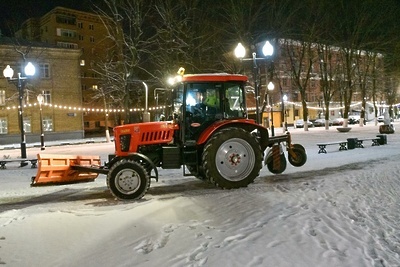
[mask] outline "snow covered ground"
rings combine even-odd
[[[309,159],[303,167],[297,168],[289,166],[282,175],[271,175],[265,166],[253,185],[237,190],[220,190],[191,177],[182,177],[182,170],[160,170],[160,182],[153,182],[149,191],[141,201],[125,202],[114,200],[106,188],[104,175],[91,183],[50,187],[29,187],[30,177],[35,175],[35,169],[10,167],[6,170],[0,170],[0,265],[9,266],[297,266],[400,266],[400,149],[400,137],[398,133],[387,135],[388,145],[372,147],[368,141],[364,147],[346,151],[338,151],[338,145],[327,147],[328,154],[318,154],[316,143],[326,141],[338,141],[353,137],[375,137],[379,127],[372,125],[361,127],[355,125],[349,133],[340,133],[334,129],[312,128],[308,133],[301,129],[292,129],[293,142],[305,145]],[[113,150],[113,144],[95,144],[105,158],[107,149]],[[0,155],[18,155],[18,150],[0,150]]]

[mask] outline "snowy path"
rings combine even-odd
[[[338,152],[336,148],[330,148],[325,156],[318,153],[317,141],[339,138],[332,128],[327,133],[320,129],[311,129],[309,133],[293,131],[294,141],[305,145],[308,153],[308,163],[302,168],[289,167],[283,175],[271,175],[265,168],[255,183],[246,188],[235,190],[220,190],[190,177],[181,178],[182,171],[162,171],[161,181],[153,185],[143,200],[129,203],[114,200],[108,192],[102,177],[93,183],[54,187],[32,188],[24,185],[24,179],[16,177],[17,173],[32,172],[28,169],[6,170],[10,177],[1,177],[8,190],[0,189],[0,265],[9,266],[298,266],[400,266],[400,187],[399,174],[400,138],[398,134],[388,136],[389,145]],[[353,135],[374,136],[374,131],[369,129],[354,130]]]

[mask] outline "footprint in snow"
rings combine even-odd
[[[230,244],[236,241],[238,241],[244,239],[246,236],[242,234],[237,234],[239,235],[231,236],[230,236],[224,239],[222,243],[219,245],[215,245],[216,248],[225,247],[225,246]]]
[[[204,252],[208,249],[209,243],[210,242],[207,242],[203,243],[198,247],[191,252],[188,256],[187,260],[188,262],[192,262],[194,261],[198,262],[198,266],[200,266],[204,265],[207,261],[208,258],[206,257],[202,258],[201,255]]]

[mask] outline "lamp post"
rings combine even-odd
[[[145,109],[143,113],[143,122],[150,122],[150,112],[148,110],[148,87],[146,83],[144,82],[141,83],[144,85],[145,89]]]
[[[283,95],[282,100],[283,100],[282,107],[284,114],[284,132],[288,131],[287,130],[287,121],[286,110],[286,106],[284,106],[286,103],[288,99],[287,95]]]
[[[7,65],[7,67],[3,70],[3,74],[5,78],[7,78],[8,82],[15,84],[18,90],[19,94],[19,109],[18,107],[19,115],[19,120],[21,136],[21,158],[27,158],[25,132],[23,118],[23,101],[24,91],[23,91],[26,83],[27,77],[21,77],[21,73],[18,73],[18,74],[17,78],[13,78],[14,72],[14,70],[9,66],[11,65]],[[34,65],[30,62],[25,66],[24,72],[25,70],[25,75],[29,76],[33,76],[35,73],[35,69]],[[25,162],[21,162],[21,167],[24,163]]]
[[[40,138],[41,144],[41,150],[45,150],[44,138],[43,123],[42,108],[42,104],[44,100],[44,98],[42,94],[40,94],[37,96],[37,100],[39,104],[40,124],[40,130],[41,134]]]
[[[272,94],[270,94],[270,98],[271,112],[271,136],[275,136],[274,129],[274,124],[273,113],[273,109]],[[270,81],[267,86],[267,89],[270,91],[274,90],[274,85],[272,81]]]
[[[253,71],[254,87],[255,91],[256,109],[256,123],[260,125],[259,102],[259,88],[257,80],[258,69],[257,60],[264,60],[267,58],[257,58],[256,56],[256,52],[252,52],[252,58],[244,58],[246,53],[246,50],[244,46],[240,43],[238,43],[237,47],[236,47],[234,52],[236,57],[243,61],[252,60],[253,64]],[[265,57],[273,55],[274,49],[270,42],[266,41],[262,49],[263,54]]]

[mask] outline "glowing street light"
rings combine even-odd
[[[282,101],[283,99],[282,105],[284,120],[284,132],[288,131],[287,130],[287,122],[286,107],[286,103],[288,100],[288,98],[286,94],[282,96]]]
[[[273,113],[273,109],[272,94],[270,94],[271,114],[271,136],[275,136],[274,129],[274,124]],[[272,81],[270,81],[267,86],[268,91],[273,91],[275,87]]]
[[[23,101],[24,89],[27,79],[27,77],[21,77],[21,73],[18,73],[18,77],[14,78],[13,79],[14,71],[10,66],[11,65],[7,65],[3,72],[4,77],[7,78],[8,82],[15,84],[18,90],[19,94],[19,109],[18,107],[19,115],[19,120],[21,136],[21,158],[27,158],[25,132],[23,118]],[[33,76],[35,73],[35,69],[34,65],[30,62],[25,66],[24,70],[26,76]],[[21,162],[21,166],[25,165],[26,163],[25,162]]]
[[[253,70],[254,86],[255,90],[256,106],[256,123],[260,125],[260,121],[259,100],[259,90],[258,86],[257,77],[258,69],[257,60],[265,60],[268,58],[257,58],[256,56],[256,52],[252,52],[252,58],[244,58],[246,54],[246,50],[244,46],[240,43],[238,43],[238,44],[234,51],[236,57],[244,61],[248,60],[252,60],[253,64]],[[262,50],[264,57],[269,57],[273,55],[274,49],[270,42],[266,41],[262,49]]]
[[[44,98],[42,94],[40,94],[37,96],[37,100],[39,104],[40,118],[40,130],[41,134],[40,138],[41,144],[41,150],[45,150],[44,138],[43,123],[42,109],[42,105],[44,101]]]

